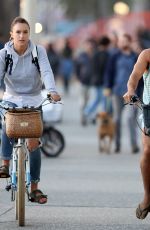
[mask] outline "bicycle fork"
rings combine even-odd
[[[28,196],[28,202],[30,200],[29,195],[29,187],[31,182],[30,177],[30,161],[29,152],[27,147],[25,144],[25,154],[26,152],[25,159],[25,172],[26,176],[25,174],[26,188],[26,192]]]
[[[11,176],[10,180],[5,189],[6,189],[6,191],[12,190],[12,195],[11,200],[14,201],[15,199],[14,194],[13,196],[13,191],[17,191],[17,169],[18,165],[17,167],[18,157],[18,150],[20,147],[24,147],[25,155],[25,180],[26,188],[26,192],[28,196],[28,201],[29,199],[29,187],[31,182],[30,181],[30,161],[29,152],[26,145],[22,144],[23,143],[19,143],[15,146],[14,146],[13,150],[12,161],[12,167]]]
[[[18,147],[16,146],[15,145],[13,149],[12,160],[12,167],[10,180],[7,185],[5,189],[6,189],[6,191],[12,190],[11,202],[12,201],[14,201],[15,200],[14,191],[17,191],[17,153]]]

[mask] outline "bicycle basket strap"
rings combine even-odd
[[[33,111],[31,112],[7,112],[5,116],[6,126],[6,133],[9,138],[37,138],[41,137],[43,130],[43,125],[41,117],[41,112],[39,111]]]

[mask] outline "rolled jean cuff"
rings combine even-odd
[[[11,160],[12,159],[11,155],[10,157],[3,156],[1,153],[0,158],[2,160]]]
[[[40,181],[40,179],[36,179],[36,180],[31,179],[31,183],[38,184]]]

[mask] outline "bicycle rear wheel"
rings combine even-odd
[[[24,226],[25,224],[25,153],[23,148],[21,147],[19,147],[18,150],[18,174],[17,191],[17,198],[16,196],[17,202],[16,202],[18,215],[18,222],[19,226]]]

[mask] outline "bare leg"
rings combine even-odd
[[[27,139],[27,144],[29,152],[31,152],[35,149],[38,148],[40,140],[38,139],[40,138],[29,138],[31,139]]]
[[[31,138],[33,139],[28,139],[27,141],[27,145],[30,152],[31,152],[39,146],[39,139],[37,138]],[[38,189],[38,183],[31,182],[31,192],[32,192]],[[45,203],[47,200],[47,198],[42,198],[44,197],[40,198],[40,202],[43,203]],[[38,193],[37,194],[38,196]]]
[[[150,137],[145,135],[144,133],[142,137],[144,152],[143,150],[143,155],[142,155],[140,164],[143,181],[144,189],[144,198],[141,204],[140,205],[142,209],[143,209],[149,206],[150,204]]]
[[[9,166],[9,162],[11,161],[7,160],[2,160],[2,165]]]
[[[31,186],[31,192],[38,189],[38,183],[33,183],[32,181]]]

